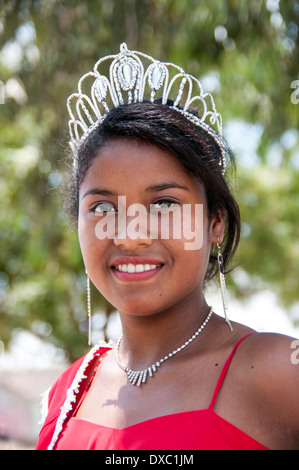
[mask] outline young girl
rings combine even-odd
[[[213,130],[212,125],[221,123],[212,98],[199,87],[198,101],[202,107],[198,114],[191,110],[192,94],[184,95],[186,83],[189,91],[194,79],[172,64],[162,64],[140,53],[128,51],[123,44],[119,55],[101,59],[87,76],[93,80],[90,99],[83,93],[80,80],[78,93],[72,96],[77,102],[77,118],[69,105],[74,167],[71,185],[71,211],[78,223],[78,233],[86,271],[95,286],[119,312],[123,332],[116,346],[108,344],[94,346],[88,354],[70,367],[52,387],[47,398],[48,411],[36,449],[174,450],[217,449],[299,449],[299,367],[291,359],[296,343],[293,338],[275,334],[258,333],[243,325],[229,322],[225,294],[224,273],[237,247],[240,234],[239,210],[224,177],[227,161],[232,158],[219,132]],[[219,270],[226,318],[217,315],[205,300],[204,286]],[[98,71],[102,62],[111,59],[109,80]],[[176,67],[177,77],[171,81],[167,71],[172,67]],[[177,96],[171,101],[170,92],[178,81]],[[145,71],[142,60],[150,60],[151,64]],[[150,86],[150,96],[147,101],[145,84]],[[163,90],[162,99],[156,99],[156,91]],[[206,102],[212,103],[212,111],[207,111]],[[197,240],[192,246],[190,232]]]

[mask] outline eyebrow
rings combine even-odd
[[[157,192],[173,188],[176,188],[188,191],[190,191],[187,187],[179,184],[175,182],[164,182],[166,183],[161,183],[154,185],[152,185],[146,188],[145,191],[150,193]],[[94,195],[113,196],[117,196],[117,193],[114,192],[110,190],[102,188],[95,188],[87,191],[82,197],[82,199],[89,195]]]
[[[82,199],[89,195],[95,195],[112,196],[117,196],[117,194],[112,191],[106,189],[98,188],[94,188],[96,189],[91,189],[86,192],[82,197]]]
[[[173,188],[176,188],[188,191],[190,191],[187,187],[179,184],[175,182],[164,182],[166,183],[162,183],[150,186],[144,191],[149,192],[156,192],[165,190]]]

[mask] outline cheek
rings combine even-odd
[[[183,204],[183,206],[175,209],[174,211],[159,214],[159,218],[155,213],[158,222],[154,217],[150,219],[151,225],[151,234],[154,234],[154,238],[171,239],[178,239],[184,241],[184,248],[187,250],[199,250],[206,241],[208,233],[208,221],[205,209],[203,204]],[[152,231],[152,226],[159,226],[159,230]]]
[[[184,276],[190,277],[197,281],[201,282],[204,277],[208,267],[210,256],[211,245],[210,226],[208,218],[205,213],[201,208],[194,217],[194,213],[189,217],[184,220],[184,229],[182,235],[182,239],[178,241],[176,253],[179,254],[181,265],[184,265]]]
[[[85,259],[88,253],[88,248],[91,242],[90,238],[90,232],[87,228],[87,224],[85,223],[84,218],[80,215],[80,211],[79,213],[78,226],[78,236],[81,252],[85,263],[86,265],[86,263]]]
[[[90,223],[83,217],[79,215],[78,226],[78,235],[80,247],[85,266],[88,272],[91,274],[93,267],[93,263],[98,263],[101,258],[101,255],[106,248],[106,244],[105,240],[99,240],[96,235],[96,227],[94,224]]]
[[[194,256],[206,257],[206,251],[210,249],[211,238],[209,229],[210,225],[205,208],[203,204],[196,204],[191,206],[185,205],[183,209],[181,237],[184,242],[184,250],[193,252]]]

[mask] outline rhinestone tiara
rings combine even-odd
[[[222,138],[222,120],[221,115],[216,109],[214,100],[211,94],[204,91],[199,80],[188,74],[180,67],[172,63],[161,62],[141,52],[127,50],[127,45],[123,42],[120,47],[120,53],[106,56],[98,60],[94,66],[93,70],[83,75],[78,82],[78,92],[71,94],[67,101],[67,107],[70,117],[69,123],[70,143],[74,156],[74,165],[76,165],[78,149],[96,127],[100,125],[110,110],[121,105],[139,102],[146,100],[153,102],[157,99],[162,103],[179,112],[194,124],[204,129],[216,141],[221,153],[221,159],[219,163],[223,176],[226,168],[226,147]]]

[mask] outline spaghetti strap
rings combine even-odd
[[[255,332],[253,332],[246,335],[239,340],[235,345],[231,353],[225,363],[222,370],[214,391],[213,396],[211,402],[209,406],[209,409],[213,409],[219,392],[221,388],[222,384],[224,380],[229,367],[235,353],[239,345],[249,336]]]

